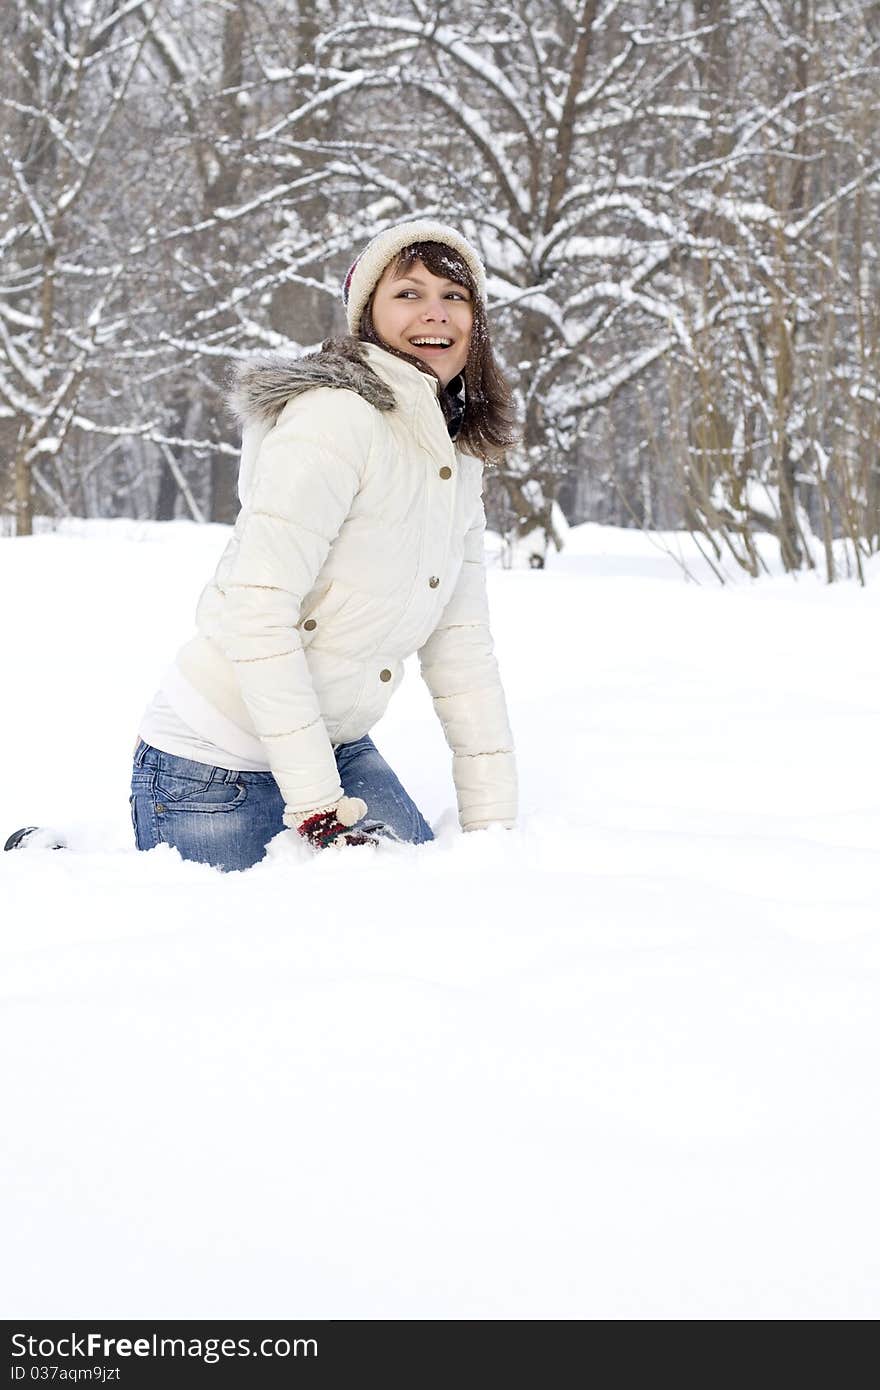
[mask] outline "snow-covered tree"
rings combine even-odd
[[[825,11],[812,0],[438,0],[382,0],[365,8],[351,0],[250,0],[194,6],[175,0],[14,0],[2,11],[2,268],[0,272],[0,438],[7,464],[4,505],[27,530],[32,497],[43,511],[95,510],[232,519],[236,441],[220,405],[228,363],[263,347],[302,351],[343,326],[338,286],[353,251],[382,226],[427,213],[459,223],[480,247],[488,268],[492,330],[522,406],[524,442],[488,480],[489,513],[514,553],[546,558],[563,539],[561,513],[647,526],[690,524],[756,571],[756,531],[773,530],[788,566],[812,563],[817,544],[846,533],[857,548],[879,544],[877,240],[880,156],[878,5],[858,0]]]
[[[133,3],[101,9],[71,0],[11,0],[0,15],[0,83],[3,115],[0,137],[4,199],[0,228],[0,423],[7,466],[6,505],[14,504],[17,528],[22,535],[31,530],[35,488],[52,509],[62,513],[83,505],[83,471],[68,464],[72,432],[100,432],[99,450],[108,444],[89,402],[89,389],[109,363],[108,349],[124,317],[128,266],[115,245],[114,229],[127,224],[126,201],[132,186],[143,174],[143,151],[133,146],[117,162],[112,190],[106,183],[105,157],[143,53],[148,29],[134,20],[147,6]]]

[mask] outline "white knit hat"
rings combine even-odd
[[[383,231],[373,238],[348,271],[343,286],[343,299],[346,309],[350,332],[355,334],[358,329],[363,309],[386,267],[406,247],[419,242],[438,242],[460,253],[472,273],[478,297],[485,303],[486,297],[486,279],[484,267],[477,251],[455,228],[443,223],[427,219],[401,223]]]

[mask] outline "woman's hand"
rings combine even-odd
[[[342,797],[337,803],[329,807],[305,813],[295,818],[296,831],[316,849],[322,849],[331,846],[377,844],[377,836],[372,826],[365,826],[359,829],[353,827],[367,814],[367,804],[360,798]]]

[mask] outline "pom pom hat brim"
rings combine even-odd
[[[374,237],[349,269],[343,288],[343,296],[350,333],[357,334],[364,307],[387,266],[404,248],[419,242],[438,242],[460,253],[471,271],[479,299],[486,301],[486,280],[485,269],[477,251],[460,232],[447,224],[427,219],[401,223],[385,230]]]

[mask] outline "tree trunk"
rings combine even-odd
[[[15,530],[17,536],[30,536],[33,532],[33,508],[31,467],[26,455],[26,447],[23,439],[16,454],[15,465]]]
[[[160,521],[166,521],[174,519],[179,488],[166,461],[163,459],[160,464],[159,483],[155,507],[155,520]]]

